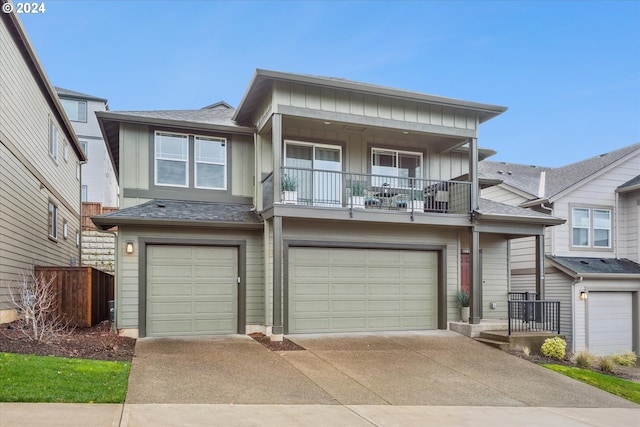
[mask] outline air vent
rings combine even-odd
[[[157,207],[160,208],[164,208],[167,206],[163,203],[157,203]]]

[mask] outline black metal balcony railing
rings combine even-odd
[[[338,207],[354,209],[371,209],[416,212],[465,213],[470,212],[470,182],[437,180],[333,171],[288,167],[282,169],[282,186],[281,203],[325,207]],[[263,181],[264,201],[265,207],[274,202],[268,194],[274,188],[271,176]]]
[[[534,292],[508,292],[508,299],[511,301],[523,301],[536,300],[537,296],[538,295]]]
[[[526,300],[508,300],[508,317],[509,321],[508,330],[509,336],[514,332],[552,332],[560,334],[560,301]]]

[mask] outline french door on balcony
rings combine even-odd
[[[285,174],[296,182],[298,195],[298,204],[321,206],[342,206],[342,168],[341,147],[336,146],[296,142],[285,142],[285,165],[287,169]]]

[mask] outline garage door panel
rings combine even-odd
[[[338,332],[377,330],[433,329],[435,321],[435,291],[437,284],[436,264],[437,258],[435,252],[394,250],[327,248],[291,248],[289,263],[289,333]],[[317,275],[309,274],[311,270],[322,273]],[[328,304],[321,305],[322,300]]]
[[[228,334],[237,332],[237,247],[187,246],[159,246],[149,245],[147,254],[147,335],[152,336]]]
[[[605,355],[623,352],[632,350],[633,333],[632,316],[632,292],[590,292],[588,302],[588,343],[589,351],[597,355]]]

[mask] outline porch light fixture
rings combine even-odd
[[[129,254],[133,254],[134,250],[134,245],[133,241],[127,241],[126,244],[126,253]]]
[[[580,290],[580,299],[582,300],[586,300],[588,297],[588,292],[587,294],[586,290],[582,290],[581,292]]]

